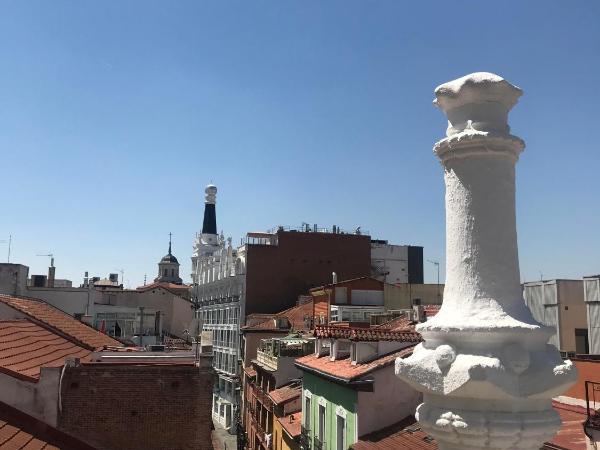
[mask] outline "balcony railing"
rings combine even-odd
[[[313,440],[313,449],[316,450],[323,450],[325,447],[325,442],[321,441],[316,435]]]
[[[257,350],[257,362],[262,365],[272,370],[276,371],[278,367],[278,357],[271,355],[270,354],[260,350]]]
[[[600,431],[600,382],[585,381],[586,395],[586,406],[587,418],[584,424],[584,433],[591,439],[593,439],[593,435],[592,430]]]
[[[309,429],[304,427],[305,426],[301,426],[301,432],[299,440],[299,443],[301,450],[310,450],[310,431]]]

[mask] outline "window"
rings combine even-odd
[[[308,392],[306,392],[305,395],[305,406],[303,416],[304,422],[304,426],[306,429],[310,429],[310,425],[311,405],[311,397],[310,397]]]
[[[325,415],[326,409],[325,405],[320,404],[319,406],[318,423],[318,437],[321,442],[323,442],[325,434]]]
[[[345,434],[346,422],[344,417],[337,415],[337,420],[336,443],[336,450],[345,450]]]
[[[167,277],[168,275],[168,269],[164,269],[164,277]]]
[[[175,269],[171,269],[171,276],[174,277],[175,275]]]

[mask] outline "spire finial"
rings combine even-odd
[[[171,248],[171,242],[172,238],[172,234],[170,231],[169,236],[169,248],[168,253],[170,256],[172,251]]]

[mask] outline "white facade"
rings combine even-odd
[[[240,318],[244,317],[245,273],[245,246],[233,249],[230,237],[226,241],[223,236],[215,233],[198,233],[194,243],[192,262],[192,298],[198,309],[197,313],[203,328],[199,331],[212,333],[213,366],[218,375],[218,381],[215,385],[213,396],[213,418],[226,428],[231,427],[234,423],[237,410],[238,400],[240,370],[238,362],[240,355],[240,340],[239,336]],[[209,184],[206,189],[205,205],[215,205],[217,188]]]
[[[463,450],[513,448],[538,450],[543,443],[550,440],[560,425],[560,418],[552,407],[552,398],[561,394],[577,379],[576,370],[570,361],[563,362],[556,348],[547,344],[551,331],[537,322],[523,301],[520,283],[516,233],[515,202],[515,165],[525,143],[509,133],[508,114],[523,92],[493,73],[475,73],[442,85],[435,90],[435,103],[448,117],[447,137],[436,143],[434,149],[444,168],[446,189],[446,282],[442,307],[435,317],[417,326],[424,339],[410,358],[396,360],[396,374],[423,393],[423,402],[417,409],[416,415],[423,429],[437,440],[440,450]]]
[[[388,283],[409,283],[409,267],[408,246],[404,245],[396,245],[388,244],[387,241],[371,241],[371,275],[375,278]]]
[[[600,354],[600,275],[584,277],[584,292],[586,308],[587,312],[588,330],[589,354],[598,355]]]

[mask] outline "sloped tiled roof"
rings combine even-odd
[[[438,443],[425,433],[412,415],[391,426],[364,436],[350,447],[354,450],[437,450]],[[583,408],[579,411],[571,406],[553,402],[553,406],[560,416],[561,420],[561,426],[558,432],[551,441],[544,444],[540,449],[557,450],[586,450],[586,440],[582,424],[587,419]]]
[[[376,327],[365,328],[351,327],[342,327],[327,325],[315,326],[315,336],[321,338],[339,338],[357,341],[391,341],[412,342],[419,343],[422,339],[421,335],[412,329],[408,328],[397,331],[394,329],[387,329]]]
[[[104,346],[123,346],[120,342],[75,319],[75,318],[40,300],[22,297],[16,297],[0,294],[0,303],[3,303],[20,312],[48,327],[66,336],[82,346],[93,350],[102,348]]]
[[[277,419],[280,424],[290,437],[295,438],[301,434],[302,414],[301,412],[296,412]]]
[[[311,369],[320,373],[347,381],[351,381],[359,378],[371,372],[393,364],[398,357],[407,357],[411,355],[415,345],[411,346],[380,357],[372,361],[366,363],[353,365],[350,358],[346,358],[339,360],[331,361],[329,356],[318,357],[313,354],[296,359],[296,365],[302,369]]]
[[[285,329],[301,330],[305,329],[304,317],[313,315],[313,302],[309,301],[272,315],[268,315],[266,320],[263,321],[254,325],[241,327],[243,330],[252,331],[259,331],[263,330],[268,331],[275,331],[280,330],[277,326],[276,319],[286,318],[290,328]]]
[[[299,398],[301,395],[301,385],[297,383],[295,384],[290,384],[274,390],[270,391],[268,395],[269,395],[275,404],[282,404],[295,399]]]
[[[0,448],[9,450],[94,450],[92,447],[79,440],[67,435],[60,431],[6,404],[0,402]]]
[[[16,377],[35,382],[39,379],[41,367],[59,367],[63,365],[66,357],[74,357],[89,361],[92,351],[79,346],[60,336],[26,319],[0,321],[0,371],[4,372]]]
[[[376,328],[381,330],[398,331],[414,331],[414,322],[404,316],[400,316],[387,322],[377,326]]]
[[[158,288],[162,288],[176,295],[188,294],[191,288],[189,285],[182,284],[178,284],[167,282],[155,282],[150,284],[142,286],[137,287],[136,290],[142,292],[146,292],[146,291]]]
[[[351,446],[351,449],[356,450],[436,450],[438,447],[437,443],[422,430],[413,416],[410,416],[395,424],[378,431],[360,437],[358,441]]]

